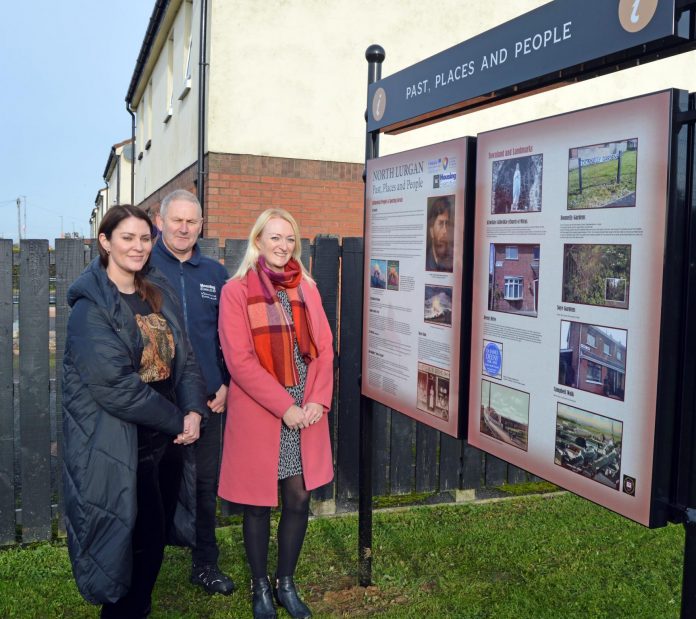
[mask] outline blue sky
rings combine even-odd
[[[0,237],[18,239],[16,197],[27,198],[27,238],[56,238],[60,236],[62,215],[64,231],[89,234],[89,219],[97,192],[104,184],[102,175],[112,145],[131,136],[131,119],[125,108],[125,97],[155,0],[119,0],[112,2],[97,0],[28,0],[4,3],[0,31],[0,47],[3,82],[0,97],[3,126],[0,142]]]

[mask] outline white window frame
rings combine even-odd
[[[524,290],[524,281],[522,277],[514,276],[505,276],[504,281],[504,300],[515,301],[523,300]]]
[[[591,348],[596,348],[596,340],[595,336],[589,333],[588,332],[586,338],[586,342]]]
[[[519,253],[518,246],[506,245],[505,248],[505,259],[508,260],[518,260],[519,258]],[[513,258],[512,251],[509,250],[514,250],[514,256]]]
[[[187,43],[184,49],[184,54],[182,70],[182,75],[183,83],[182,90],[178,98],[179,100],[183,100],[190,91],[192,86],[192,51],[193,41],[192,20],[193,4],[191,0],[185,0],[182,4],[184,12],[184,36],[183,41]]]
[[[165,124],[169,122],[173,114],[173,109],[174,87],[173,83],[174,47],[174,42],[173,31],[169,35],[167,42],[167,97],[165,113],[163,121]]]

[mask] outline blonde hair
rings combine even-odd
[[[283,219],[291,225],[296,241],[294,249],[291,257],[297,261],[302,271],[303,278],[313,283],[314,281],[305,267],[301,260],[302,246],[299,228],[297,222],[289,212],[280,208],[270,208],[261,213],[252,227],[249,235],[246,250],[239,267],[232,277],[232,279],[241,279],[251,270],[257,271],[257,264],[260,254],[256,242],[262,233],[267,223],[272,219],[276,218]]]

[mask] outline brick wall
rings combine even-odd
[[[289,210],[298,221],[302,236],[311,238],[318,234],[334,234],[344,236],[362,236],[364,187],[362,179],[363,164],[359,164],[228,154],[213,153],[208,156],[209,170],[204,234],[211,237],[228,238],[245,237],[259,213],[267,208],[278,207]]]
[[[312,238],[319,234],[334,234],[342,236],[362,236],[364,187],[362,179],[363,164],[214,153],[207,155],[208,176],[203,234],[208,237],[229,238],[245,238],[259,213],[270,207],[280,207],[290,211],[298,221],[302,236]],[[140,203],[151,215],[158,211],[161,200],[172,190],[183,188],[195,193],[197,171],[195,163]]]
[[[197,166],[194,164],[181,172],[170,181],[145,199],[139,206],[147,211],[152,219],[159,210],[159,206],[163,198],[168,194],[177,189],[184,189],[196,194]]]

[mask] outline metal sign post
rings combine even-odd
[[[359,584],[364,587],[371,585],[372,565],[372,414],[373,408],[371,399],[361,394],[360,406],[359,451],[359,529],[358,533],[359,549]],[[365,51],[365,57],[368,63],[368,88],[373,83],[381,78],[381,72],[382,64],[385,58],[385,51],[381,46],[373,44]],[[366,131],[365,162],[366,166],[368,160],[378,157],[379,143],[379,131]],[[364,215],[363,230],[365,227],[366,205],[364,203]],[[363,172],[363,181],[366,182],[366,167]],[[363,270],[366,257],[363,253]],[[365,118],[367,123],[368,111],[366,111]]]

